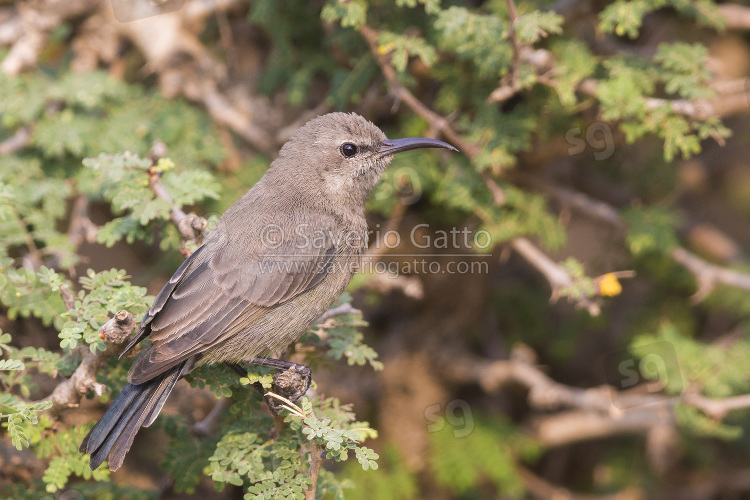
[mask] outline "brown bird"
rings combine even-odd
[[[202,244],[178,269],[157,296],[123,354],[148,337],[151,343],[137,358],[128,374],[129,382],[81,444],[80,451],[91,454],[90,465],[93,471],[108,457],[110,471],[120,468],[139,428],[153,424],[177,380],[202,363],[250,361],[279,368],[288,367],[292,363],[257,357],[271,355],[295,341],[343,292],[358,267],[367,243],[367,226],[364,214],[365,200],[396,153],[418,148],[444,148],[457,151],[453,146],[438,140],[419,138],[389,140],[374,124],[355,114],[333,113],[310,120],[286,143],[261,180],[227,210]]]

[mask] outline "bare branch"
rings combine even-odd
[[[741,409],[750,408],[750,394],[748,394],[720,399],[706,397],[696,393],[687,393],[682,398],[684,402],[700,410],[707,415],[712,418],[719,420],[723,419],[728,413],[734,410]]]
[[[697,303],[705,299],[717,285],[721,284],[750,291],[750,274],[712,264],[682,247],[673,249],[671,255],[674,261],[688,269],[695,277],[698,284],[698,290],[693,297],[693,302]],[[550,195],[559,201],[581,211],[587,215],[611,224],[618,229],[625,230],[625,225],[617,210],[605,203],[583,194],[567,189],[537,182],[533,182],[534,187]],[[564,284],[565,280],[560,270],[554,268],[555,263],[545,262],[544,258],[534,254],[535,262],[541,262],[541,268],[537,267],[547,277],[551,284]]]
[[[95,11],[101,3],[97,0],[36,0],[17,3],[17,9],[20,17],[21,35],[15,42],[0,66],[0,70],[9,75],[15,75],[35,64],[48,39],[49,32],[67,20],[80,16],[85,13]]]
[[[676,113],[698,120],[703,120],[713,117],[721,117],[741,113],[750,113],[750,102],[744,89],[730,94],[724,94],[712,99],[700,99],[692,100],[678,99],[646,98],[646,107],[651,110],[667,105]],[[579,84],[578,90],[593,97],[598,97],[597,91],[598,81],[591,79],[586,79]]]
[[[310,467],[308,475],[311,481],[310,487],[304,490],[305,500],[315,500],[316,498],[317,484],[321,466],[324,460],[324,449],[322,445],[312,442],[310,443]]]
[[[695,276],[698,286],[698,291],[693,295],[692,299],[694,303],[700,302],[709,295],[716,285],[721,284],[750,291],[750,274],[744,273],[712,264],[683,248],[679,247],[672,250],[672,258],[678,263],[682,265],[686,268]]]
[[[528,402],[531,407],[541,412],[566,410],[556,414],[535,418],[533,424],[534,436],[548,446],[553,447],[580,441],[607,437],[618,434],[643,434],[651,431],[657,426],[675,426],[674,409],[675,404],[682,403],[689,405],[716,419],[723,419],[730,411],[750,407],[750,394],[719,399],[709,398],[691,391],[675,397],[661,393],[625,392],[606,385],[588,388],[578,388],[556,382],[535,365],[535,354],[525,345],[516,345],[509,360],[488,360],[469,355],[457,356],[452,352],[450,362],[441,363],[441,373],[450,380],[462,383],[475,382],[486,392],[492,394],[509,385],[519,385],[528,389]]]

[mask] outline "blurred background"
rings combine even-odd
[[[0,1],[0,417],[0,494],[7,498],[288,498],[281,490],[251,490],[266,477],[246,472],[262,466],[243,455],[230,480],[213,470],[225,427],[238,418],[242,388],[204,373],[178,385],[157,426],[140,432],[122,470],[91,475],[76,451],[80,439],[123,385],[127,366],[95,357],[106,347],[95,333],[120,308],[139,317],[184,257],[201,242],[176,228],[173,207],[195,214],[209,224],[261,177],[283,143],[307,120],[330,111],[357,112],[393,137],[427,136],[453,143],[462,154],[428,150],[400,155],[389,168],[366,208],[372,232],[365,271],[354,279],[343,302],[362,313],[330,318],[285,356],[312,363],[317,395],[337,398],[378,433],[364,443],[378,453],[378,470],[364,470],[356,460],[326,460],[317,498],[378,499],[564,498],[569,499],[729,499],[749,497],[750,350],[750,6],[709,0],[526,1],[370,0],[68,0]],[[146,173],[159,172],[171,200],[158,197]],[[339,355],[325,332],[337,327],[347,340]],[[82,386],[81,362],[94,364]],[[167,153],[148,157],[157,140]],[[61,398],[33,406],[54,391]]]

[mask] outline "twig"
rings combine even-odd
[[[527,239],[523,237],[519,237],[512,240],[510,244],[512,248],[516,251],[528,262],[542,274],[548,282],[552,290],[550,300],[553,303],[557,301],[562,293],[574,285],[574,279],[566,269],[550,258],[534,245]],[[583,296],[575,299],[576,305],[580,307],[585,307],[591,316],[597,316],[601,311],[598,301]]]
[[[393,276],[383,273],[374,273],[367,282],[365,286],[382,294],[388,293],[392,290],[400,291],[406,296],[416,300],[421,300],[424,296],[424,288],[421,280],[416,276],[407,276],[399,274]]]
[[[352,314],[361,314],[361,311],[355,308],[348,302],[335,307],[328,310],[324,313],[315,322],[315,324],[323,323],[329,319],[335,317],[343,315]]]
[[[730,94],[725,94],[713,99],[697,99],[692,101],[683,99],[666,99],[650,97],[645,99],[646,109],[653,110],[668,105],[675,113],[699,120],[703,120],[713,117],[721,117],[739,113],[750,113],[747,92],[741,91]],[[598,81],[591,79],[585,79],[577,87],[579,91],[598,99]]]
[[[714,398],[709,398],[696,393],[687,393],[681,398],[684,402],[700,410],[707,415],[717,420],[721,420],[730,412],[734,410],[750,408],[750,394],[748,394],[720,399]]]
[[[229,398],[223,397],[216,402],[214,406],[203,419],[193,424],[192,429],[193,434],[200,436],[209,436],[213,435],[217,423],[222,413],[229,405],[231,401]]]
[[[305,500],[315,500],[316,496],[318,478],[324,458],[323,452],[324,450],[323,445],[310,441],[309,443],[310,449],[310,456],[309,460],[310,466],[308,476],[311,481],[309,487],[304,490]],[[300,419],[312,418],[316,418],[314,411],[311,409],[309,413],[305,414],[301,408],[288,399],[284,397],[269,391],[264,394],[270,396],[283,402],[282,408],[285,408]]]
[[[451,142],[470,158],[475,157],[479,154],[479,147],[472,142],[465,139],[451,127],[447,119],[434,112],[425,105],[400,83],[394,69],[387,60],[387,55],[381,53],[378,49],[378,31],[362,23],[359,29],[360,33],[368,44],[372,54],[389,84],[392,93],[400,100],[406,103],[411,109],[439,131]]]
[[[0,143],[0,155],[8,155],[25,147],[30,143],[31,133],[31,126],[25,126],[20,128],[9,138]]]
[[[750,291],[750,274],[712,264],[682,247],[677,247],[671,253],[672,259],[689,270],[695,277],[699,288],[692,298],[694,303],[700,302],[706,298],[717,285],[721,284]],[[590,216],[611,224],[617,229],[624,230],[626,226],[616,209],[605,203],[583,194],[567,189],[535,182],[534,187],[550,195],[560,202],[573,207]],[[564,279],[558,270],[551,266],[545,266],[545,270],[549,267],[551,273],[550,277],[557,283],[564,283]]]
[[[202,231],[206,228],[208,223],[205,219],[194,214],[187,214],[178,207],[176,205],[161,181],[161,174],[156,167],[159,159],[164,157],[167,153],[167,149],[164,143],[157,141],[152,148],[148,156],[152,162],[152,166],[148,168],[149,182],[149,186],[156,197],[165,200],[170,206],[170,217],[172,221],[177,227],[181,235],[182,241],[182,252],[186,257],[190,254],[186,248],[186,243],[199,240],[202,235]]]
[[[520,63],[522,47],[516,36],[515,26],[518,20],[518,16],[515,4],[513,0],[506,0],[506,3],[508,11],[509,23],[507,34],[513,53],[510,72],[500,80],[500,85],[490,95],[487,100],[488,103],[496,103],[504,101],[510,98],[519,90],[518,85],[518,71]]]
[[[323,456],[324,450],[323,446],[314,442],[311,442],[310,449],[310,467],[308,475],[311,481],[310,486],[304,490],[305,500],[315,500],[316,498],[317,484],[321,466],[324,460]]]
[[[60,285],[60,294],[63,300],[63,302],[67,309],[69,311],[75,308],[75,299],[72,293],[68,289],[66,284]]]
[[[698,285],[698,289],[691,299],[695,304],[705,299],[718,284],[723,284],[729,286],[746,290],[750,290],[750,274],[748,274],[714,265],[702,259],[696,255],[681,247],[677,247],[672,252],[672,258],[677,262],[689,270],[695,277]]]

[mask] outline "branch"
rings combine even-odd
[[[203,419],[193,424],[192,429],[193,434],[199,436],[210,436],[214,434],[215,428],[222,413],[229,405],[232,399],[225,397],[223,397],[217,401],[214,406]]]
[[[523,237],[517,237],[511,241],[510,245],[515,250],[530,264],[538,270],[545,278],[548,282],[552,290],[550,301],[554,303],[566,289],[570,289],[575,283],[574,279],[565,268],[550,258],[534,245],[527,239]],[[599,315],[601,311],[600,304],[595,300],[584,296],[575,299],[577,306],[586,308],[591,316],[595,316]]]
[[[695,276],[698,286],[698,290],[692,297],[693,302],[697,303],[705,299],[717,285],[721,284],[745,290],[750,290],[750,274],[712,264],[682,247],[677,247],[671,252],[671,256],[674,261],[686,268]],[[581,193],[551,185],[534,182],[536,188],[550,195],[559,202],[575,208],[589,216],[608,223],[621,230],[625,230],[626,226],[616,209],[605,203]],[[549,277],[545,275],[551,283],[564,283],[564,279],[559,270],[551,269]],[[550,268],[554,263],[550,264],[546,263]]]
[[[91,220],[88,213],[89,203],[88,197],[84,195],[78,195],[75,199],[71,213],[71,220],[69,225],[68,234],[69,240],[76,249],[85,241],[91,243],[95,242],[98,228]]]
[[[31,129],[28,125],[20,128],[9,138],[0,143],[0,155],[8,155],[25,147],[30,143],[31,133]]]
[[[361,314],[360,310],[355,308],[349,303],[347,302],[336,307],[329,309],[324,313],[316,320],[314,324],[319,324],[323,323],[329,319],[332,318],[343,315],[352,314]]]
[[[99,337],[108,342],[106,349],[92,353],[87,345],[80,348],[82,355],[82,361],[71,377],[58,385],[44,401],[50,401],[54,404],[47,411],[55,415],[64,409],[78,407],[81,397],[87,394],[92,390],[99,396],[103,394],[106,387],[96,381],[96,372],[107,359],[120,353],[124,347],[125,340],[130,336],[137,325],[135,318],[130,312],[122,310],[117,313],[99,329]]]
[[[499,86],[490,95],[487,100],[488,103],[497,103],[505,101],[517,93],[519,89],[518,82],[518,70],[521,60],[521,51],[529,48],[520,44],[516,36],[515,26],[518,20],[518,16],[515,4],[513,0],[506,0],[506,5],[508,10],[509,24],[507,35],[508,40],[512,48],[513,54],[510,72],[500,80]]]
[[[170,213],[170,218],[177,227],[182,239],[182,252],[185,257],[189,256],[190,252],[186,249],[187,242],[195,242],[199,240],[208,223],[205,219],[194,214],[187,214],[178,207],[176,205],[173,200],[164,187],[161,181],[161,174],[156,167],[159,159],[164,157],[167,153],[167,149],[164,143],[157,141],[152,148],[148,156],[152,163],[148,170],[149,180],[149,186],[156,197],[165,200],[171,206]]]
[[[721,95],[712,99],[697,99],[693,100],[679,99],[645,98],[646,108],[652,110],[668,105],[674,112],[693,119],[704,120],[713,117],[722,117],[738,113],[746,113],[750,111],[750,106],[745,88],[735,92]],[[578,86],[578,90],[591,97],[598,98],[597,90],[598,82],[593,79],[585,79]]]
[[[304,490],[305,500],[315,500],[316,498],[317,484],[321,466],[324,460],[324,449],[322,445],[311,441],[310,448],[310,467],[308,475],[311,481],[310,487]]]
[[[67,20],[81,16],[86,13],[95,11],[101,3],[97,0],[70,0],[66,1],[54,0],[33,0],[35,1],[21,2],[17,3],[17,9],[20,19],[20,37],[16,39],[11,49],[0,66],[0,70],[9,75],[13,76],[36,64],[39,55],[44,48],[48,39],[49,32]]]
[[[687,393],[682,398],[684,402],[700,410],[707,415],[712,418],[719,420],[723,419],[728,413],[734,410],[741,409],[750,408],[750,394],[748,394],[720,399],[706,397],[696,393]]]
[[[522,466],[517,466],[520,478],[525,488],[531,495],[540,499],[569,500],[639,500],[644,497],[643,492],[638,490],[627,489],[623,491],[611,494],[601,495],[590,495],[574,493],[562,487],[554,485],[537,475],[527,468]]]
[[[718,7],[719,12],[725,19],[727,28],[732,29],[750,29],[750,8],[736,4],[729,3],[716,6]]]
[[[452,352],[450,360],[440,364],[441,373],[455,383],[477,383],[485,393],[492,394],[509,385],[520,385],[528,390],[527,402],[535,410],[546,413],[557,410],[566,410],[557,414],[536,418],[532,425],[535,437],[547,446],[554,447],[581,441],[628,433],[646,434],[658,426],[675,426],[674,407],[677,403],[687,404],[716,419],[724,418],[731,410],[750,408],[750,394],[720,399],[708,398],[692,391],[673,397],[660,393],[644,393],[618,391],[613,387],[606,385],[589,388],[578,388],[556,382],[535,365],[535,353],[525,345],[515,345],[509,360],[488,360],[469,355],[456,355]]]
[[[729,286],[746,290],[750,290],[750,274],[748,274],[714,265],[702,259],[696,255],[681,247],[673,249],[671,256],[674,260],[689,270],[695,277],[699,288],[692,298],[693,302],[697,303],[705,299],[711,292],[717,284],[723,284]]]
[[[358,30],[368,44],[373,55],[388,83],[392,94],[400,100],[404,101],[414,112],[423,118],[470,158],[476,157],[479,153],[479,147],[472,142],[465,139],[452,128],[447,119],[431,110],[417,98],[398,80],[395,70],[390,64],[386,55],[380,52],[377,40],[379,32],[363,23]]]

